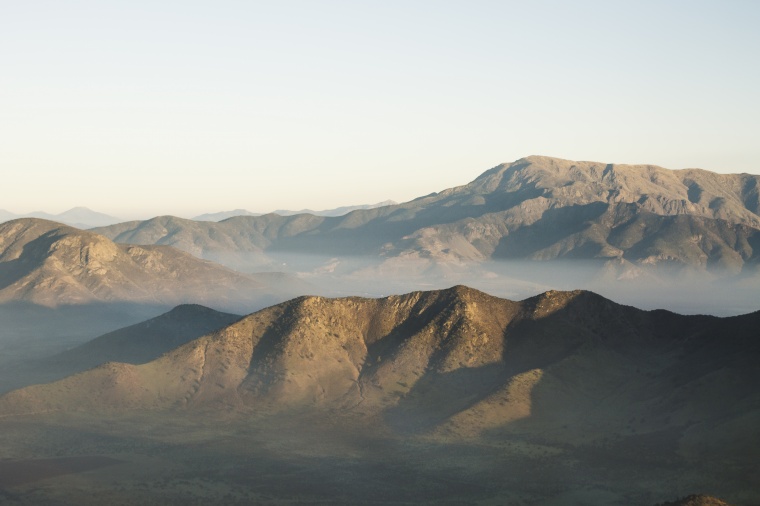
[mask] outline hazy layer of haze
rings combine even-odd
[[[493,261],[482,263],[463,263],[451,265],[405,262],[378,264],[377,259],[366,257],[331,257],[312,255],[279,254],[277,258],[283,263],[276,268],[295,274],[312,286],[311,294],[334,297],[349,296],[380,297],[419,290],[443,289],[459,284],[466,285],[496,296],[514,300],[522,300],[549,290],[568,290],[583,289],[593,291],[616,302],[648,310],[664,309],[683,314],[709,314],[717,316],[733,316],[757,311],[760,289],[751,277],[729,277],[691,273],[687,269],[662,266],[655,269],[642,269],[632,275],[594,261]]]
[[[654,163],[670,168],[699,167],[720,172],[757,172],[760,71],[751,63],[760,50],[759,8],[756,2],[545,2],[533,3],[385,2],[381,4],[305,1],[192,4],[172,1],[115,3],[78,1],[5,3],[0,10],[2,81],[0,132],[4,198],[2,207],[19,214],[41,209],[53,214],[83,205],[125,219],[166,214],[185,216],[242,208],[257,212],[279,209],[323,209],[392,199],[402,201],[467,182],[489,167],[531,154],[619,163]]]

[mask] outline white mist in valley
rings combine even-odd
[[[749,269],[740,274],[698,271],[675,265],[639,266],[588,260],[561,260],[545,261],[511,260],[476,262],[442,263],[419,257],[382,259],[366,256],[346,256],[310,255],[270,252],[270,259],[265,268],[282,272],[307,284],[311,294],[333,297],[350,296],[378,297],[421,290],[441,289],[456,285],[466,285],[503,298],[521,300],[549,290],[589,290],[620,303],[650,310],[663,309],[683,314],[708,314],[716,316],[734,316],[760,310],[760,292],[759,273]]]

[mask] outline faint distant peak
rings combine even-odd
[[[262,213],[256,213],[249,211],[245,209],[237,209],[229,211],[224,211],[213,213],[207,213],[196,216],[191,219],[197,221],[211,221],[215,222],[222,221],[226,219],[238,216],[260,216]]]
[[[398,203],[390,199],[373,204],[345,206],[325,210],[317,211],[305,208],[300,210],[291,210],[279,209],[272,212],[281,216],[290,216],[300,214],[309,214],[317,216],[330,217],[335,217],[344,215],[355,210],[373,209],[386,206],[395,205]],[[193,217],[192,220],[197,221],[214,221],[218,222],[237,216],[260,216],[264,213],[256,213],[243,209],[235,209],[235,210],[203,214]]]
[[[103,213],[95,211],[83,206],[77,206],[58,214],[53,214],[42,211],[38,211],[22,214],[17,214],[4,210],[0,210],[0,220],[5,221],[20,218],[35,218],[48,220],[57,222],[83,229],[112,225],[124,221],[119,218]]]
[[[89,227],[99,226],[103,226],[117,223],[123,221],[119,218],[81,206],[77,206],[57,215],[58,218],[64,222],[71,221],[79,222],[91,226]]]
[[[316,216],[333,217],[342,216],[356,210],[361,210],[372,209],[397,204],[397,202],[390,200],[387,200],[373,204],[369,204],[345,206],[320,211],[316,211],[309,209],[304,209],[296,211],[286,210],[275,210],[274,213],[283,216],[287,216],[299,214],[311,214]]]

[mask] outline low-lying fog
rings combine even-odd
[[[382,262],[370,257],[332,257],[313,255],[280,254],[268,268],[292,274],[309,283],[314,289],[314,294],[337,297],[351,295],[377,297],[419,290],[431,290],[463,284],[503,298],[521,300],[549,290],[590,290],[616,302],[644,309],[664,309],[683,314],[707,314],[724,317],[754,312],[760,309],[760,275],[755,272],[739,275],[708,273],[671,266],[643,267],[591,261],[492,261],[480,263],[437,263],[424,258],[391,258]]]

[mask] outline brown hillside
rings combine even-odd
[[[519,302],[506,301],[460,285],[446,290],[414,293],[380,299],[303,297],[254,313],[223,329],[186,344],[152,362],[138,366],[111,363],[54,383],[25,388],[0,397],[0,410],[6,414],[56,410],[146,409],[257,413],[311,410],[381,421],[391,430],[449,437],[503,438],[508,434],[540,434],[545,438],[588,444],[613,444],[608,450],[629,452],[625,446],[672,456],[676,450],[685,455],[739,453],[753,459],[746,447],[760,447],[755,426],[760,416],[759,375],[755,366],[760,353],[755,331],[760,313],[727,319],[681,316],[662,311],[647,312],[616,304],[590,292],[550,292]]]
[[[25,218],[0,224],[0,302],[25,301],[46,306],[53,306],[99,302],[134,302],[156,304],[174,304],[184,302],[198,302],[218,305],[233,302],[244,305],[263,300],[271,301],[283,296],[281,290],[253,277],[240,274],[216,264],[198,259],[190,254],[165,246],[141,246],[117,244],[98,234],[39,219]]]

